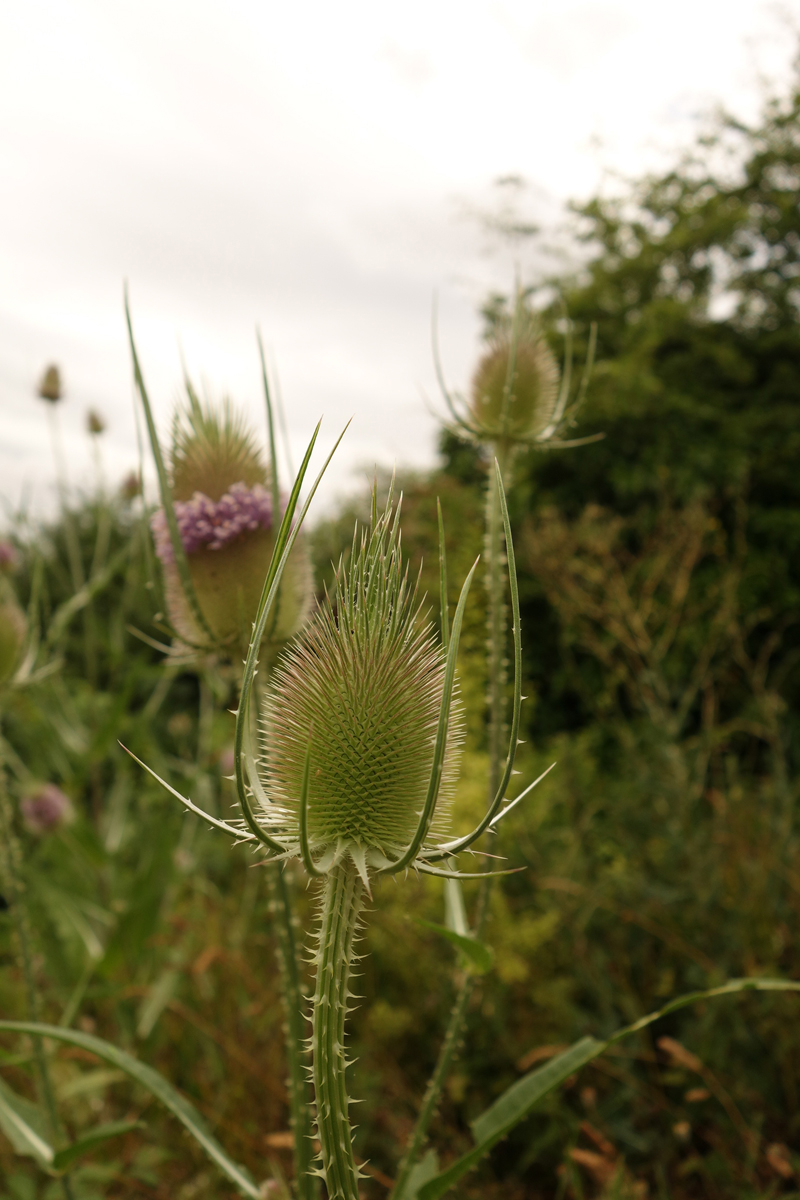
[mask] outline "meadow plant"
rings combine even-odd
[[[246,649],[264,578],[272,556],[279,517],[279,493],[269,485],[268,475],[254,437],[228,402],[217,410],[201,406],[190,387],[188,409],[176,414],[169,466],[170,497],[180,543],[177,553],[167,510],[162,506],[151,520],[157,555],[164,571],[166,604],[173,629],[185,647],[216,647],[223,651]],[[310,565],[301,543],[287,568],[280,597],[269,632],[269,641],[280,644],[297,632],[306,619],[310,602]],[[191,590],[175,559],[184,552]]]
[[[458,1182],[548,1094],[619,1041],[683,1006],[748,990],[800,991],[800,983],[753,977],[688,995],[602,1039],[585,1037],[520,1078],[472,1122],[473,1146],[443,1170],[433,1149],[421,1154],[462,1032],[472,981],[492,958],[481,937],[490,870],[468,873],[483,882],[475,927],[466,922],[457,861],[527,796],[538,780],[509,800],[520,729],[522,670],[519,594],[503,472],[525,446],[559,444],[555,435],[568,418],[569,368],[562,377],[518,297],[511,324],[496,336],[476,372],[471,405],[460,428],[483,445],[488,468],[487,543],[490,771],[488,800],[483,816],[468,835],[449,834],[449,804],[457,774],[462,722],[455,667],[475,563],[467,575],[450,625],[444,531],[440,512],[440,637],[429,624],[401,553],[400,504],[373,502],[369,526],[356,528],[349,557],[339,563],[334,587],[303,627],[308,588],[297,540],[321,473],[301,507],[300,495],[318,434],[316,430],[288,497],[280,498],[272,441],[272,471],[266,472],[250,436],[231,412],[202,409],[189,388],[189,409],[178,420],[168,466],[161,453],[133,342],[134,366],[159,474],[162,507],[153,524],[175,631],[184,648],[229,655],[247,647],[237,703],[233,765],[241,819],[226,822],[160,779],[188,811],[261,855],[278,897],[277,934],[286,993],[289,1099],[295,1147],[294,1191],[300,1200],[313,1200],[321,1178],[330,1200],[358,1200],[360,1171],[353,1149],[347,1082],[346,1021],[365,901],[382,878],[414,872],[446,880],[449,916],[440,933],[460,951],[465,977],[417,1120],[398,1168],[393,1200],[435,1200]],[[27,1021],[0,1020],[0,1029],[71,1044],[122,1070],[162,1102],[238,1189],[255,1200],[290,1188],[279,1181],[259,1185],[216,1141],[195,1109],[163,1077],[121,1048],[81,1030],[38,1023],[34,1004]],[[123,1128],[96,1130],[81,1142],[65,1146],[50,1092],[51,1127],[43,1133],[22,1102],[1,1092],[0,1123],[69,1193],[68,1166],[77,1156]],[[302,997],[293,912],[283,867],[295,859],[318,889],[319,916],[310,937],[315,979],[310,1005]],[[320,1160],[312,1162],[311,1117],[301,1033],[306,1013],[311,1018],[310,1068]],[[514,686],[509,721],[505,693],[505,605],[510,599]],[[238,559],[218,570],[234,548],[253,557],[246,571]]]

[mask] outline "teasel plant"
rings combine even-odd
[[[257,337],[267,418],[269,466],[265,464],[253,432],[227,401],[216,408],[202,404],[185,370],[184,379],[188,403],[173,419],[171,449],[167,459],[163,454],[136,347],[126,291],[125,310],[136,387],[142,406],[158,478],[161,506],[150,520],[156,553],[162,565],[165,605],[173,640],[169,658],[175,663],[192,662],[203,674],[215,660],[237,661],[245,653],[257,618],[263,583],[286,522],[294,513],[299,498],[299,485],[285,504],[283,525],[274,411],[261,333]],[[312,1130],[304,1052],[305,1036],[298,929],[290,883],[282,870],[269,865],[266,874],[282,989],[287,1060],[290,1121],[294,1135],[294,1166],[300,1200],[314,1200],[318,1189],[310,1171]],[[261,637],[261,675],[254,680],[260,694],[280,648],[301,629],[310,611],[312,592],[311,566],[306,545],[295,536]],[[300,476],[305,472],[316,437],[315,433]]]
[[[391,494],[381,509],[374,495],[369,527],[356,532],[348,563],[340,563],[335,590],[277,661],[265,685],[258,685],[259,666],[290,558],[330,455],[301,505],[300,496],[319,432],[317,426],[287,499],[253,619],[236,714],[234,765],[241,820],[224,821],[208,813],[141,763],[188,811],[259,854],[271,872],[296,859],[319,890],[319,920],[313,935],[315,984],[311,1007],[311,1071],[321,1158],[313,1163],[304,1093],[291,1096],[296,1147],[294,1191],[299,1198],[313,1197],[316,1180],[323,1179],[329,1200],[358,1200],[359,1170],[353,1150],[347,1091],[346,1023],[364,898],[382,876],[402,877],[410,871],[444,878],[455,911],[461,877],[487,878],[496,871],[459,872],[457,861],[529,794],[535,783],[508,801],[520,726],[521,686],[521,631],[513,545],[501,465],[491,463],[511,602],[514,675],[508,746],[483,818],[467,836],[447,836],[448,803],[456,772],[461,727],[456,672],[459,639],[477,562],[466,577],[450,625],[444,531],[440,520],[441,639],[426,624],[416,589],[402,563],[398,509]],[[518,1080],[472,1123],[473,1147],[441,1171],[434,1151],[419,1156],[461,1025],[452,1020],[408,1150],[398,1172],[394,1195],[409,1200],[437,1200],[471,1170],[549,1093],[616,1043],[685,1005],[748,991],[800,991],[799,981],[747,978],[679,998],[603,1040],[586,1037]],[[1,1019],[0,1031],[50,1039],[89,1051],[142,1085],[176,1117],[233,1185],[252,1200],[275,1194],[275,1182],[259,1184],[217,1141],[193,1106],[156,1071],[106,1040],[64,1026]],[[95,1130],[83,1141],[57,1150],[32,1123],[25,1107],[1,1093],[0,1111],[50,1174],[59,1174],[86,1149],[121,1130]],[[454,918],[451,939],[476,963],[478,940],[462,918]]]
[[[237,839],[261,848],[269,864],[299,858],[310,878],[321,880],[320,918],[315,940],[316,979],[312,1007],[312,1074],[321,1163],[317,1168],[332,1200],[356,1200],[359,1174],[353,1153],[346,1090],[345,1020],[363,900],[377,878],[412,871],[446,878],[483,877],[484,872],[461,873],[453,869],[453,861],[513,806],[503,805],[513,769],[519,725],[521,670],[519,607],[508,513],[498,467],[498,485],[509,556],[515,644],[515,700],[508,754],[496,794],[482,821],[469,835],[448,839],[444,834],[447,800],[455,780],[461,724],[456,681],[457,654],[464,613],[477,562],[465,580],[450,629],[444,598],[441,642],[423,620],[417,591],[402,563],[398,509],[390,497],[381,511],[374,493],[370,528],[356,531],[348,564],[340,564],[333,598],[326,596],[311,622],[279,661],[261,706],[266,749],[262,761],[256,750],[251,709],[260,644],[300,522],[278,540],[282,558],[269,571],[244,672],[236,726],[235,767],[242,822],[212,821]],[[189,811],[205,813],[170,787]],[[442,576],[447,575],[442,540]]]
[[[587,355],[577,390],[573,395],[573,329],[566,319],[565,353],[561,368],[546,339],[540,319],[531,309],[518,279],[510,312],[504,308],[497,313],[473,374],[468,398],[455,393],[446,383],[439,350],[437,304],[433,308],[432,343],[435,372],[450,419],[448,427],[460,438],[479,447],[487,467],[484,537],[484,558],[487,624],[487,685],[488,799],[491,806],[502,778],[504,740],[507,724],[507,629],[506,568],[511,582],[512,608],[515,604],[516,581],[504,490],[512,486],[516,461],[524,451],[574,448],[597,440],[603,434],[567,439],[563,435],[573,425],[586,396],[595,355],[596,327],[591,326]],[[398,1172],[392,1200],[406,1200],[447,1078],[462,1039],[469,1005],[480,971],[461,970],[456,997],[434,1070]],[[492,874],[485,874],[471,930],[457,880],[451,883],[446,912],[449,926],[481,943],[489,903]],[[514,686],[511,727],[515,750],[519,728],[521,654],[517,607],[514,612]],[[530,786],[535,787],[552,768],[554,764]],[[447,588],[446,573],[443,569],[442,588]],[[494,833],[497,827],[490,821],[487,829]]]

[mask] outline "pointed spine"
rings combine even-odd
[[[346,859],[332,868],[326,879],[322,899],[312,1031],[313,1070],[318,1134],[321,1146],[322,1170],[330,1200],[358,1200],[358,1173],[353,1154],[345,1076],[346,1062],[344,1039],[353,951],[363,893],[363,884],[353,863]]]

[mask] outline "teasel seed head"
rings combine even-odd
[[[197,601],[217,647],[246,648],[272,554],[280,514],[274,514],[268,475],[253,434],[227,402],[218,411],[195,403],[175,420],[170,466],[171,491],[179,531]],[[306,620],[311,598],[311,573],[307,550],[299,542],[286,568],[277,610],[267,635],[271,643],[280,644],[293,636]],[[197,624],[181,584],[164,511],[159,509],[151,521],[157,552],[163,564],[168,611],[176,632],[188,645],[201,645],[208,639]]]
[[[488,345],[475,370],[471,387],[470,417],[485,440],[500,444],[530,444],[547,428],[553,417],[558,400],[560,379],[559,366],[543,335],[535,317],[526,307],[518,303],[513,314],[504,314],[490,336]]]
[[[58,402],[63,396],[62,382],[59,367],[55,364],[51,364],[45,369],[37,390],[40,398],[54,404]]]
[[[372,527],[355,536],[349,565],[339,568],[334,599],[326,596],[303,634],[279,659],[265,705],[267,790],[277,812],[290,824],[299,821],[304,772],[308,769],[307,839],[312,853],[339,857],[349,853],[360,869],[398,858],[415,834],[428,789],[444,683],[445,656],[422,614],[416,592],[402,563],[399,524],[390,500],[382,515],[373,515]],[[456,698],[451,711],[441,794],[445,801],[452,790],[462,735],[461,708]],[[440,833],[441,808],[430,830]]]

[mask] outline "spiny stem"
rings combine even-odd
[[[493,464],[496,457],[506,486],[510,475],[512,451],[503,445],[492,446],[487,494],[485,532],[488,604],[488,643],[489,766],[488,787],[489,804],[494,798],[500,781],[505,710],[505,689],[506,619],[504,557],[500,496]],[[468,973],[463,976],[434,1071],[429,1081],[417,1121],[399,1167],[393,1200],[401,1200],[412,1169],[418,1159],[461,1039],[471,997],[477,977]],[[481,882],[474,932],[480,938],[487,911],[492,880],[488,877]]]
[[[317,958],[317,972],[313,1014],[313,1075],[323,1174],[330,1200],[358,1200],[358,1173],[353,1154],[345,1076],[346,1065],[344,1034],[354,942],[363,892],[363,885],[354,864],[349,858],[331,869],[324,886]]]
[[[294,1134],[294,1157],[296,1188],[299,1200],[315,1200],[318,1193],[316,1181],[310,1172],[312,1155],[312,1130],[303,1046],[305,1033],[304,1022],[305,1003],[301,991],[294,917],[288,884],[281,865],[266,866],[266,873],[277,941],[277,953],[281,975],[285,1017],[286,1048],[289,1072],[288,1082],[291,1126]]]
[[[392,1192],[392,1200],[403,1200],[403,1195],[413,1168],[419,1158],[427,1137],[429,1127],[436,1112],[445,1083],[460,1045],[469,1005],[478,978],[473,972],[463,972],[437,1062],[427,1086],[423,1102],[405,1152],[399,1164],[395,1186]],[[476,917],[476,936],[481,937],[491,881],[487,878],[481,882]]]
[[[13,827],[13,817],[10,800],[5,785],[5,777],[0,764],[0,873],[9,901],[19,948],[27,1001],[28,1020],[38,1021],[40,1017],[38,993],[36,987],[31,949],[31,940],[21,872],[21,852]],[[33,1036],[33,1044],[40,1100],[45,1109],[51,1139],[57,1143],[63,1139],[63,1132],[58,1116],[52,1084],[42,1038]],[[65,1175],[60,1182],[66,1200],[74,1200],[70,1179]]]
[[[487,619],[488,623],[489,778],[488,783],[489,802],[493,801],[500,779],[502,758],[505,709],[506,611],[502,517],[499,491],[493,463],[496,456],[507,489],[511,455],[509,451],[498,445],[492,448],[487,495],[486,524],[486,560],[488,603]]]

